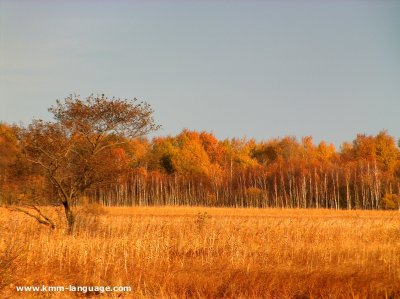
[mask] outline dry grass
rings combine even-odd
[[[0,265],[12,256],[6,271],[0,272],[0,289],[2,284],[7,284],[0,292],[0,298],[59,298],[84,297],[84,294],[62,293],[16,293],[14,285],[130,285],[133,291],[127,294],[109,292],[108,297],[145,298],[366,298],[400,298],[400,212],[355,211],[248,209],[154,207],[150,208],[107,208],[107,215],[98,211],[93,214],[83,210],[80,214],[75,235],[66,237],[62,229],[54,231],[37,225],[34,221],[21,214],[0,209]],[[52,211],[60,223],[64,220],[60,211]],[[107,296],[98,294],[85,295],[100,298]],[[9,252],[16,251],[17,257]]]

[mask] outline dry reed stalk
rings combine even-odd
[[[173,207],[155,207],[151,208],[108,208],[107,212],[94,215],[82,214],[82,219],[77,222],[77,228],[74,236],[67,236],[62,229],[52,231],[38,225],[21,215],[0,211],[0,224],[3,228],[2,238],[13,237],[26,243],[26,251],[18,260],[18,269],[12,278],[14,285],[132,285],[132,292],[127,294],[110,294],[109,297],[144,298],[371,298],[396,298],[400,296],[400,218],[398,212],[374,211],[283,210],[277,209],[240,209]],[[42,298],[38,294],[16,294],[13,286],[4,288],[3,293],[18,298]],[[48,294],[46,298],[73,298],[73,294]],[[17,221],[16,229],[10,229],[13,221]]]

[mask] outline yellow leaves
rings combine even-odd
[[[392,171],[395,165],[395,164],[399,157],[399,151],[396,147],[394,138],[388,135],[386,131],[382,131],[375,137],[375,141],[376,145],[375,145],[378,162],[382,163],[386,171],[387,170]]]
[[[336,152],[335,148],[333,144],[328,144],[324,141],[321,141],[318,146],[317,151],[317,157],[322,161],[328,161],[328,160],[333,158],[336,154]]]
[[[191,174],[208,174],[208,170],[210,163],[209,158],[202,144],[198,132],[183,131],[177,138],[178,147],[177,154],[173,156],[172,161],[175,167],[179,172]]]
[[[127,149],[130,153],[131,156],[137,164],[139,164],[143,161],[146,160],[147,156],[149,155],[150,147],[148,140],[143,138],[138,138],[131,140],[127,140]]]
[[[205,139],[201,140],[199,132],[185,130],[175,137],[157,138],[153,139],[152,158],[150,156],[150,166],[156,169],[158,164],[166,173],[173,173],[175,172],[183,174],[202,174],[207,175],[211,166],[210,159],[203,142]],[[212,147],[212,140],[208,139],[207,145]],[[207,138],[211,137],[203,134],[202,138]]]
[[[352,158],[358,160],[364,160],[370,162],[378,162],[382,168],[386,171],[393,172],[394,169],[399,158],[399,150],[396,146],[394,138],[391,136],[384,130],[375,136],[362,134],[358,134],[356,138],[353,143],[353,147],[351,148],[352,154]],[[350,151],[348,147],[346,147],[348,153]]]
[[[12,129],[8,126],[2,123],[0,123],[0,167],[2,166],[4,167],[14,162],[19,151],[19,149],[16,136]]]
[[[234,167],[235,168],[242,168],[252,167],[258,165],[257,160],[254,159],[252,155],[256,146],[255,141],[251,140],[232,138],[231,140],[227,140],[223,141],[224,158],[224,166],[230,168]]]
[[[143,167],[139,167],[137,170],[137,172],[140,176],[147,177],[148,173],[147,169]]]

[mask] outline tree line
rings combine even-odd
[[[324,142],[315,145],[310,137],[305,137],[299,142],[293,137],[278,138],[260,142],[254,140],[236,139],[218,140],[212,133],[184,130],[176,136],[158,137],[151,140],[143,139],[132,140],[120,153],[126,172],[113,182],[91,189],[87,194],[91,201],[98,202],[107,205],[196,205],[242,207],[320,208],[345,209],[368,209],[399,208],[400,180],[400,166],[399,151],[394,138],[383,131],[375,136],[360,134],[350,143],[344,143],[338,152],[332,144]]]
[[[67,219],[74,220],[69,208],[83,201],[111,206],[134,205],[204,205],[209,206],[356,209],[398,209],[400,205],[400,150],[394,137],[383,131],[376,135],[358,134],[353,141],[343,143],[339,149],[323,141],[315,145],[311,136],[298,140],[294,137],[275,138],[264,141],[241,138],[219,140],[212,133],[184,130],[175,136],[145,138],[146,134],[159,128],[152,118],[153,111],[147,103],[106,97],[103,95],[82,100],[75,96],[70,96],[49,109],[55,119],[52,123],[36,119],[26,127],[0,123],[0,204],[13,205],[29,202],[36,205],[55,204],[64,204]]]

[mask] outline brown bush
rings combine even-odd
[[[391,210],[396,210],[396,209],[400,210],[400,196],[395,194],[387,194],[383,197],[382,202],[384,209]]]

